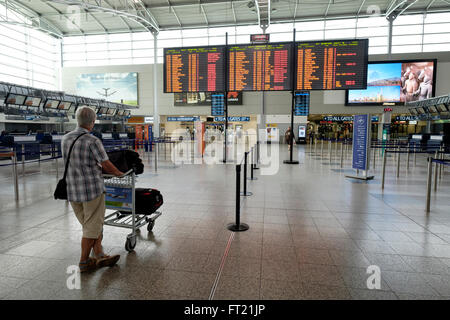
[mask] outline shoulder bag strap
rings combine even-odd
[[[75,139],[72,144],[69,151],[67,159],[65,166],[64,176],[63,178],[65,181],[66,177],[68,168],[70,160],[70,157],[75,143],[79,138],[85,134],[87,133],[85,132],[84,132]]]

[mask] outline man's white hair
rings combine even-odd
[[[91,126],[94,121],[95,123],[96,118],[96,114],[94,110],[92,108],[88,107],[82,107],[77,109],[76,113],[76,117],[78,124],[78,126],[84,126],[82,127]]]

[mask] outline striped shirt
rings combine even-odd
[[[79,127],[77,129],[65,135],[62,140],[62,151],[65,164],[71,146],[74,140],[84,132],[88,133],[81,137],[76,141],[72,151],[66,179],[67,185],[67,196],[69,201],[80,202],[88,202],[98,197],[105,192],[104,179],[103,181],[101,163],[109,159],[100,139],[90,134],[89,130]]]

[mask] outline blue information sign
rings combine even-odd
[[[310,97],[310,93],[308,92],[295,92],[295,102],[294,115],[297,116],[308,116],[309,114]]]
[[[224,93],[213,93],[215,94],[211,94],[211,115],[214,116],[223,116],[225,113],[225,97]]]
[[[250,117],[246,116],[230,116],[232,117],[228,117],[228,122],[246,122],[250,121]],[[225,117],[215,117],[214,120],[216,122],[223,122],[225,121]]]
[[[167,117],[167,121],[170,122],[192,122],[200,120],[200,117],[196,116],[192,117],[175,117],[169,116],[171,117]]]
[[[370,115],[354,115],[353,134],[353,158],[352,165],[353,169],[368,170],[368,143],[370,143]]]

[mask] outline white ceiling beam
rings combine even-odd
[[[329,0],[329,1],[326,8],[324,15],[324,17],[327,17],[330,7],[333,1],[334,0]]]
[[[169,6],[169,12],[172,12],[174,15],[178,23],[180,28],[182,28],[182,25],[180,20],[176,12],[174,7],[171,3],[170,0],[167,0],[167,2]],[[199,3],[195,4],[198,5],[198,4]],[[164,7],[167,8],[167,7],[168,6]]]
[[[55,25],[50,21],[37,12],[33,9],[19,1],[15,0],[0,0],[0,4],[1,2],[7,10],[11,10],[24,16],[32,20],[34,25],[31,27],[38,29],[47,33],[55,37],[60,38],[63,36],[62,30]]]
[[[128,0],[129,7],[126,11],[124,10],[113,9],[109,7],[105,7],[100,1],[95,4],[101,4],[101,6],[92,4],[91,2],[84,0],[45,0],[45,2],[52,2],[67,5],[74,5],[89,11],[90,12],[98,12],[109,13],[116,16],[121,16],[128,19],[132,20],[141,25],[146,29],[151,32],[159,32],[159,26],[150,11],[142,7],[142,2],[139,0]],[[135,6],[138,6],[142,9],[140,10]]]

